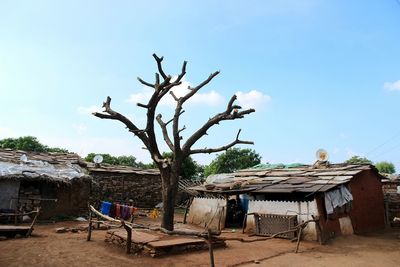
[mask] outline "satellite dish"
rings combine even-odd
[[[25,163],[28,161],[28,158],[26,154],[22,154],[20,158],[20,162],[21,161]]]
[[[98,154],[94,156],[96,157],[93,158],[93,162],[96,164],[100,164],[103,160],[103,156]]]
[[[328,152],[326,150],[322,149],[318,149],[316,152],[316,157],[318,161],[322,161],[323,162],[328,160],[329,156]]]

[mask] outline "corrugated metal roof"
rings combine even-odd
[[[256,193],[292,193],[296,192],[309,193],[324,192],[330,190],[338,185],[347,183],[355,176],[365,170],[374,170],[379,175],[376,169],[373,165],[355,164],[329,164],[316,167],[309,165],[291,168],[280,168],[264,170],[256,169],[249,169],[241,170],[233,174],[235,176],[231,183],[242,183],[242,187],[243,189],[251,187],[256,188],[251,192]],[[217,188],[213,190],[201,190],[209,193],[222,190]]]

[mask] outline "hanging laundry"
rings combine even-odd
[[[115,218],[115,216],[116,204],[112,203],[110,210],[109,216]]]
[[[122,219],[127,220],[129,219],[131,214],[130,215],[130,210],[129,206],[124,206],[126,205],[122,206],[122,213],[121,215]]]
[[[325,193],[325,206],[327,214],[333,214],[336,208],[337,209],[343,207],[346,211],[350,209],[351,207],[351,203],[353,199],[352,195],[348,189],[343,185],[342,184],[339,188],[326,192]]]
[[[119,217],[120,219],[121,215],[121,205],[120,204],[116,204],[115,215],[115,217]]]
[[[102,201],[101,203],[101,207],[100,209],[101,213],[105,215],[109,215],[110,213],[110,209],[112,204],[109,202]]]

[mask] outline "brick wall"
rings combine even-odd
[[[161,180],[159,175],[147,175],[132,173],[97,172],[91,170],[90,174],[93,178],[93,182],[91,196],[91,201],[96,204],[103,200],[125,203],[132,199],[134,206],[144,208],[151,208],[153,207],[162,201],[161,190],[162,192]]]

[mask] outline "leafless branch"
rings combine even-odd
[[[159,124],[162,130],[163,136],[163,137],[166,143],[171,150],[172,151],[174,151],[174,146],[170,138],[169,137],[167,129],[167,124],[162,121],[162,115],[160,114],[159,113],[156,117],[156,119]]]
[[[177,80],[176,78],[175,82],[180,82],[182,78],[183,78],[186,73],[186,69],[187,61],[184,61],[182,67],[182,69],[180,75],[178,75]]]
[[[235,100],[237,96],[233,95],[230,100],[225,111],[216,115],[208,120],[205,124],[189,137],[185,144],[182,147],[183,155],[188,155],[192,152],[191,148],[195,142],[196,142],[202,137],[207,134],[208,129],[215,125],[218,125],[222,121],[239,119],[244,117],[246,115],[256,111],[253,109],[248,109],[243,111],[239,111],[241,106],[234,105]],[[212,153],[214,150],[209,150],[212,152],[204,152],[207,153]],[[235,142],[241,141],[237,139]],[[197,153],[203,153],[201,152],[194,152]],[[234,145],[239,143],[235,143]]]
[[[148,106],[148,105],[143,104],[139,103],[135,104],[139,107],[146,108],[147,110]]]
[[[182,104],[190,98],[196,93],[203,87],[207,84],[216,76],[221,72],[219,71],[213,72],[215,73],[210,74],[208,78],[198,85],[196,87],[190,88],[190,92],[183,97],[182,98],[181,103],[182,101]]]
[[[147,136],[144,131],[140,130],[137,126],[126,117],[123,115],[115,111],[111,108],[111,98],[108,96],[105,102],[103,102],[104,113],[95,112],[91,114],[97,117],[102,119],[106,119],[117,120],[121,122],[132,132],[139,138],[141,139],[141,140],[147,148],[150,146],[148,137]]]
[[[183,128],[178,131],[179,134],[186,129],[186,126],[183,127]]]
[[[197,149],[191,150],[189,151],[189,155],[200,153],[213,153],[217,152],[224,151],[238,144],[249,144],[253,145],[255,143],[251,141],[244,141],[239,139],[239,135],[240,135],[241,130],[240,128],[237,134],[236,139],[232,142],[224,146],[216,148],[211,148]]]
[[[167,79],[167,75],[164,73],[161,62],[162,62],[163,58],[164,57],[159,58],[154,52],[153,56],[155,59],[157,63],[158,69],[160,74],[163,78],[164,80]]]
[[[173,92],[174,91],[171,91],[169,92],[174,99],[175,101],[179,101],[179,98],[177,97],[176,96]]]
[[[155,73],[155,82],[156,80],[155,84],[156,86],[160,84],[160,78],[158,73]]]
[[[137,77],[138,81],[144,85],[150,87],[155,88],[155,85],[147,82],[142,79],[139,77]]]

